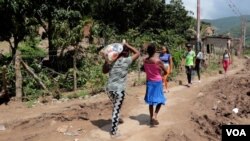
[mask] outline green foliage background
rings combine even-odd
[[[103,91],[108,77],[102,73],[102,67],[103,61],[96,51],[98,44],[92,44],[88,48],[81,47],[78,43],[83,39],[83,26],[90,23],[92,28],[91,29],[90,39],[94,39],[105,38],[105,45],[115,42],[120,42],[124,38],[131,44],[142,51],[144,43],[155,42],[158,46],[158,50],[163,45],[168,46],[171,51],[173,57],[176,73],[181,62],[182,54],[184,50],[181,46],[194,34],[187,31],[194,26],[194,20],[185,9],[181,0],[171,0],[169,4],[165,4],[165,1],[159,0],[118,0],[65,0],[61,1],[51,0],[38,0],[34,1],[26,0],[0,0],[0,18],[5,20],[5,22],[0,22],[0,40],[12,42],[12,54],[7,57],[6,55],[0,63],[4,65],[8,65],[8,80],[9,90],[14,96],[14,82],[15,78],[12,60],[17,49],[21,51],[23,59],[43,81],[50,91],[54,92],[59,91],[71,91],[73,87],[73,76],[72,61],[74,53],[69,51],[67,55],[62,52],[69,46],[82,50],[77,56],[77,85],[79,89],[85,89],[91,94]],[[22,70],[25,100],[31,101],[45,95],[43,91],[31,76]],[[38,43],[44,38],[48,40],[48,52],[37,47]],[[44,27],[44,32],[43,37],[38,36],[37,31],[38,27]],[[49,58],[49,62],[50,66],[42,66],[41,63],[45,58]],[[138,69],[138,62],[135,62],[129,71],[134,71]]]

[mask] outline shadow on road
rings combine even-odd
[[[111,119],[105,120],[107,119],[98,119],[100,120],[95,120],[91,121],[91,123],[99,128],[104,131],[109,132],[111,127]]]
[[[151,125],[149,124],[150,116],[146,114],[141,114],[137,116],[131,116],[128,118],[135,120],[137,120],[139,123],[139,125]]]

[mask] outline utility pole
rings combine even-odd
[[[201,45],[200,32],[200,0],[197,0],[197,30],[196,31],[197,35],[196,40],[197,38],[196,43],[196,47],[195,50],[197,54],[200,49],[201,49]]]
[[[246,30],[247,24],[246,17],[244,17],[243,24],[243,49],[245,49],[245,48],[246,44],[245,46],[246,34]]]
[[[244,16],[241,16],[241,33],[240,42],[241,40],[240,44],[239,53],[241,56],[243,52],[245,47],[245,40],[246,32],[245,34],[246,30],[246,20]]]

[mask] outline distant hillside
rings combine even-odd
[[[212,20],[206,20],[208,19],[201,20],[210,23],[211,23],[211,25],[215,27],[215,30],[216,34],[225,34],[230,33],[231,36],[236,37],[240,37],[240,28],[241,24],[240,17],[239,17],[233,16],[235,17],[228,17]],[[246,17],[248,22],[247,25],[246,41],[249,46],[250,44],[250,15],[247,15]]]

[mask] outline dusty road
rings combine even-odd
[[[170,88],[170,93],[166,94],[167,100],[167,104],[163,106],[159,114],[159,119],[160,125],[153,128],[149,126],[148,106],[145,104],[143,99],[145,91],[145,86],[130,87],[122,110],[123,118],[126,122],[120,125],[119,129],[122,135],[121,137],[114,140],[131,141],[203,141],[212,140],[216,141],[220,140],[220,125],[229,123],[240,124],[250,124],[250,72],[250,60],[248,60],[246,65],[242,60],[236,68],[230,70],[226,79],[223,74],[204,78],[201,83],[196,82],[189,88],[182,86],[178,86]],[[111,108],[111,104],[105,94],[101,94],[84,100],[74,100],[61,103],[57,102],[44,105],[38,105],[33,108],[28,108],[23,104],[14,102],[10,102],[8,106],[0,105],[0,123],[6,127],[6,131],[0,131],[0,141],[92,141],[107,141],[112,140],[109,135]],[[239,108],[240,113],[234,114],[231,110],[236,107]]]

